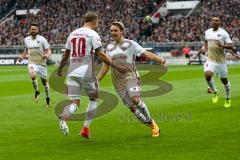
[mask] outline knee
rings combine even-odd
[[[73,102],[72,103],[76,104],[78,107],[80,103],[80,100],[79,99],[75,99],[71,101]]]
[[[92,101],[97,101],[97,100],[99,97],[98,93],[91,93],[93,94],[89,94],[89,100]]]
[[[43,86],[46,86],[47,84],[47,80],[45,79],[41,79]]]
[[[210,71],[206,71],[205,74],[205,78],[207,81],[211,81],[213,73]]]
[[[134,106],[130,106],[129,108],[132,113],[134,113],[136,111],[136,107]]]
[[[205,77],[206,81],[209,81],[207,82],[211,81],[212,77],[211,75],[207,74],[205,74]]]
[[[228,83],[228,79],[226,78],[222,78],[221,80],[224,85],[227,85]]]
[[[132,100],[133,104],[138,105],[140,101],[140,97],[131,97],[131,102]]]
[[[30,77],[32,80],[36,80],[36,75],[34,74],[30,74]]]

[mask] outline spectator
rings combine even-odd
[[[187,65],[191,64],[190,63],[190,56],[191,50],[189,46],[188,45],[184,45],[186,46],[183,48],[183,53],[187,61]]]
[[[108,28],[111,21],[121,21],[124,23],[127,31],[125,37],[131,39],[135,40],[143,44],[149,43],[174,42],[191,42],[202,41],[204,37],[201,36],[210,24],[208,18],[216,14],[220,15],[222,20],[222,24],[234,41],[239,41],[240,33],[240,9],[240,0],[216,0],[210,1],[206,0],[202,0],[200,5],[190,17],[177,17],[172,15],[168,15],[160,18],[158,24],[153,24],[149,19],[146,21],[146,16],[151,14],[157,7],[156,2],[160,3],[160,0],[109,0],[60,0],[40,0],[36,1],[32,0],[17,0],[17,8],[29,8],[40,7],[40,12],[36,15],[29,14],[24,18],[16,18],[0,24],[0,28],[1,38],[0,45],[11,45],[22,44],[24,43],[20,40],[28,34],[27,28],[32,21],[34,21],[41,25],[41,34],[47,38],[50,44],[64,44],[69,33],[82,24],[82,15],[88,11],[97,11],[100,16],[101,21],[99,31],[98,31],[105,45],[109,40]],[[14,0],[0,0],[1,4],[2,9]],[[120,15],[117,19],[115,15]]]

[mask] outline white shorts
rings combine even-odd
[[[96,78],[97,77],[91,78],[79,77],[67,76],[66,79],[67,90],[67,94],[70,99],[70,100],[79,99],[80,99],[80,95],[85,95],[89,97],[91,100],[91,98],[95,99],[98,98],[98,82]],[[82,90],[83,89],[85,90]],[[84,91],[86,92],[83,92]]]
[[[214,73],[219,77],[222,78],[226,78],[228,77],[228,73],[227,64],[225,63],[219,63],[210,61],[206,61],[204,65],[204,72],[209,71],[213,72]]]
[[[47,67],[41,65],[35,64],[28,64],[28,70],[29,72],[33,71],[38,72],[36,73],[40,75],[39,76],[43,79],[47,79]]]
[[[141,94],[141,92],[140,81],[137,79],[131,79],[133,80],[129,80],[126,82],[126,86],[123,90],[117,91],[117,92],[124,104],[128,106],[128,107],[132,107],[134,105],[131,99],[131,97],[138,96],[142,95]]]

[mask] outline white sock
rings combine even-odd
[[[38,92],[38,83],[37,79],[33,80],[32,79],[33,86],[36,92],[37,90]]]
[[[228,82],[227,85],[224,85],[226,94],[226,98],[229,99],[230,97],[230,82]]]
[[[91,124],[92,120],[94,117],[96,113],[97,109],[97,101],[89,101],[88,107],[86,111],[87,112],[86,115],[85,119],[84,126],[85,127],[89,128],[90,124]]]
[[[151,121],[151,117],[147,107],[145,103],[144,102],[140,100],[139,105],[138,103],[137,108],[139,108],[139,110],[145,117],[147,122],[150,122]]]
[[[145,116],[137,109],[134,113],[134,114],[139,121],[145,124],[147,123],[147,120]]]
[[[50,98],[50,94],[49,85],[47,84],[48,85],[44,86],[46,97]]]
[[[217,92],[217,90],[213,79],[209,80],[211,81],[207,81],[208,85],[213,91],[213,92]]]
[[[63,111],[63,113],[68,119],[71,115],[72,114],[76,112],[78,108],[77,104],[73,103],[71,103],[71,104],[65,107]]]

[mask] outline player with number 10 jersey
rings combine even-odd
[[[80,103],[80,99],[81,91],[85,90],[89,98],[89,103],[86,112],[86,116],[84,126],[80,134],[82,136],[86,138],[90,138],[90,132],[89,127],[91,122],[93,118],[96,113],[98,94],[98,82],[95,76],[94,71],[94,56],[95,54],[100,58],[106,63],[112,66],[121,70],[118,66],[114,65],[111,60],[102,50],[102,46],[100,36],[96,32],[98,25],[98,15],[93,12],[88,12],[84,17],[84,24],[82,28],[77,29],[70,34],[67,40],[66,45],[66,51],[61,60],[60,65],[58,69],[58,75],[62,77],[62,69],[69,59],[70,63],[66,79],[67,93],[71,101],[71,105],[65,106],[63,112],[59,115],[60,121],[60,128],[63,134],[68,135],[69,131],[66,121],[70,118],[71,114],[76,112]]]
[[[70,50],[70,66],[68,72],[68,76],[94,78],[94,50],[102,46],[100,36],[93,30],[89,28],[85,27],[82,27],[72,32],[69,36],[66,43],[66,49]]]

